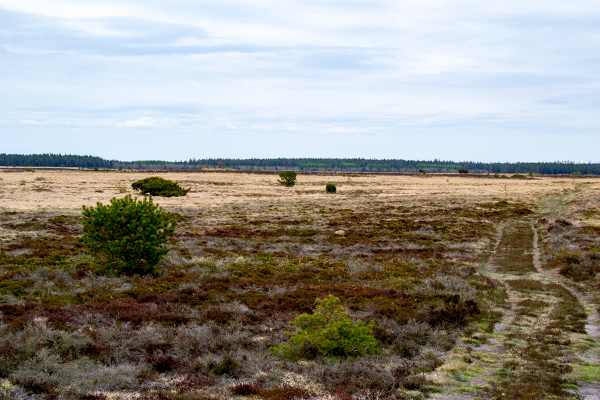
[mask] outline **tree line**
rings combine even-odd
[[[0,156],[0,166],[16,166],[61,167],[92,168],[113,168],[114,161],[106,160],[100,157],[90,156],[69,155],[55,154],[8,154],[2,153]]]
[[[224,158],[192,159],[185,161],[172,161],[150,160],[129,161],[107,160],[100,157],[56,154],[2,154],[0,156],[0,166],[41,167],[109,168],[144,169],[196,170],[204,168],[221,168],[241,170],[260,170],[331,171],[362,172],[425,172],[430,173],[457,172],[460,168],[476,173],[523,174],[563,174],[600,175],[600,163],[576,163],[567,161],[547,162],[518,162],[514,163],[504,162],[489,163],[468,161],[464,162],[433,160],[374,159],[354,158],[275,158],[229,159]]]

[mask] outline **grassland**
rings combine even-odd
[[[0,396],[11,399],[48,398],[81,399],[363,399],[582,398],[595,391],[600,380],[596,339],[600,220],[600,178],[495,179],[491,177],[345,174],[301,174],[294,188],[278,186],[276,174],[205,172],[155,174],[192,189],[186,197],[154,199],[180,221],[157,276],[102,276],[76,240],[81,233],[81,208],[131,193],[131,183],[149,175],[140,172],[58,171],[4,169],[0,171]],[[331,294],[339,298],[354,321],[375,322],[374,333],[381,353],[356,359],[320,357],[292,362],[268,350],[286,341],[292,319],[315,308],[315,300]],[[324,185],[331,182],[337,185],[338,194],[326,194]]]

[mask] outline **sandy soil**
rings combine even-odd
[[[159,203],[166,208],[193,208],[229,204],[245,204],[249,202],[340,202],[365,198],[389,198],[397,201],[405,198],[410,201],[432,198],[447,198],[453,202],[504,199],[530,201],[534,202],[549,194],[558,194],[581,186],[595,190],[600,188],[600,178],[576,178],[536,177],[532,179],[508,179],[429,175],[425,177],[405,175],[367,174],[362,176],[320,175],[299,174],[296,187],[285,188],[278,184],[276,174],[249,174],[237,172],[191,172],[187,173],[151,172],[56,170],[37,169],[33,172],[8,168],[0,168],[0,209],[20,211],[28,210],[74,212],[79,212],[82,205],[93,205],[97,202],[108,203],[111,198],[123,196],[128,193],[135,194],[130,187],[132,182],[150,176],[158,176],[178,182],[184,187],[192,189],[185,198],[160,198]],[[326,193],[324,188],[327,183],[336,183],[339,192],[333,196]]]

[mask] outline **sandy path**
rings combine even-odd
[[[600,320],[597,307],[587,296],[583,294],[570,284],[554,270],[544,270],[542,266],[539,248],[538,231],[532,226],[534,233],[534,264],[539,274],[543,276],[546,281],[553,282],[559,282],[583,305],[587,315],[585,326],[586,334],[596,343],[600,343]],[[574,394],[579,394],[583,400],[600,400],[600,384],[581,381],[577,381],[580,390],[570,390]],[[577,353],[578,357],[588,363],[593,364],[600,365],[600,356],[595,348],[589,348],[584,351]]]
[[[501,321],[495,325],[493,333],[484,344],[478,345],[463,342],[452,351],[438,373],[443,372],[451,376],[470,376],[468,382],[450,382],[442,393],[433,394],[431,398],[438,399],[463,400],[481,398],[496,398],[495,389],[505,387],[508,395],[512,388],[518,393],[517,386],[520,374],[511,379],[506,370],[506,365],[515,365],[517,371],[544,376],[544,372],[526,353],[528,346],[545,346],[550,348],[555,359],[567,361],[575,347],[570,351],[554,344],[556,338],[546,338],[551,326],[557,326],[555,312],[564,306],[564,290],[568,291],[585,310],[587,314],[585,329],[588,338],[597,341],[600,330],[598,315],[592,302],[555,272],[543,269],[540,254],[538,232],[531,223],[533,238],[529,253],[536,272],[529,272],[525,266],[522,273],[505,273],[497,263],[508,249],[499,245],[507,233],[504,226],[499,227],[493,252],[480,269],[481,273],[502,283],[507,291],[507,308],[497,309],[502,312]],[[600,400],[600,384],[578,381],[579,390],[566,390],[584,400]],[[600,363],[596,348],[592,347],[576,355],[584,361],[595,364]],[[460,358],[464,358],[465,351],[476,361],[470,365],[461,364]],[[543,304],[531,312],[524,311],[524,304]],[[564,339],[574,335],[566,329],[556,337]],[[521,288],[514,281],[525,282],[535,289]],[[535,290],[536,285],[541,285],[542,290]]]

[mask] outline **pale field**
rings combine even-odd
[[[527,203],[536,203],[544,196],[575,190],[584,190],[586,198],[600,193],[600,178],[578,178],[536,177],[532,179],[505,179],[481,177],[447,176],[428,175],[424,177],[413,175],[366,174],[357,176],[298,174],[297,186],[287,189],[277,183],[277,174],[252,174],[237,172],[149,172],[57,170],[37,169],[33,172],[3,168],[0,173],[0,211],[27,211],[60,212],[68,214],[80,212],[82,205],[91,206],[98,202],[107,203],[114,197],[121,197],[128,193],[135,196],[131,183],[149,176],[158,176],[178,182],[181,186],[192,189],[187,196],[175,198],[160,198],[157,202],[166,209],[193,210],[200,208],[224,206],[259,206],[269,204],[285,204],[296,207],[301,203],[358,206],[362,203],[371,201],[420,202],[431,200],[448,201],[448,205],[500,200],[521,201]],[[326,183],[336,183],[338,191],[334,196],[324,191]],[[123,187],[125,192],[121,193],[117,187]]]
[[[482,305],[499,313],[499,320],[484,320],[464,330],[440,330],[426,324],[391,325],[389,332],[411,345],[408,332],[427,330],[430,340],[410,359],[427,369],[433,356],[445,362],[427,376],[440,386],[439,399],[473,399],[478,385],[519,383],[520,374],[497,380],[503,362],[515,360],[543,377],[551,373],[543,365],[521,360],[520,353],[534,337],[538,346],[555,346],[545,330],[555,309],[578,306],[576,299],[566,305],[556,290],[534,295],[546,305],[543,312],[533,309],[517,317],[522,301],[532,299],[530,291],[514,289],[506,282],[525,279],[529,282],[563,282],[557,271],[543,270],[540,259],[550,260],[559,245],[579,255],[577,227],[551,232],[548,228],[559,217],[578,225],[600,225],[600,177],[507,179],[477,176],[358,174],[299,174],[297,186],[288,189],[278,184],[277,173],[210,172],[155,172],[55,170],[36,168],[35,172],[0,167],[0,251],[9,267],[50,258],[39,251],[43,244],[64,255],[63,269],[36,266],[17,280],[34,283],[24,291],[42,301],[77,301],[79,293],[107,296],[115,292],[160,288],[165,277],[174,280],[173,296],[182,288],[204,289],[204,281],[227,278],[247,267],[248,290],[224,286],[209,308],[244,315],[249,311],[246,295],[294,299],[297,284],[305,284],[305,290],[329,292],[334,285],[385,285],[434,294],[441,284],[448,292],[469,300],[476,292]],[[315,399],[335,399],[325,387],[339,384],[332,377],[326,385],[321,379],[329,374],[347,383],[346,370],[361,376],[372,370],[376,379],[388,379],[402,358],[388,343],[385,354],[367,359],[361,368],[354,369],[354,362],[324,363],[313,361],[286,364],[289,372],[281,374],[282,359],[269,357],[268,347],[284,340],[289,314],[278,314],[255,323],[232,323],[206,335],[206,343],[232,337],[229,351],[206,349],[191,357],[192,344],[175,340],[188,326],[155,328],[154,321],[137,327],[127,324],[97,328],[110,344],[106,354],[127,354],[133,364],[131,376],[151,369],[144,352],[133,344],[144,340],[171,343],[181,364],[201,366],[226,354],[243,355],[243,379],[249,382],[264,380],[272,387],[282,384],[311,389]],[[160,176],[192,189],[185,197],[153,199],[167,210],[187,216],[181,220],[173,247],[160,266],[163,275],[146,277],[106,276],[88,271],[84,277],[77,275],[82,257],[78,252],[66,253],[82,230],[78,218],[53,218],[59,216],[80,216],[82,205],[91,206],[134,193],[130,184],[148,176]],[[287,260],[338,259],[351,272],[339,284],[340,275],[299,282],[290,279],[276,283],[253,272],[265,260],[253,257],[258,251],[276,256],[284,264]],[[493,264],[511,252],[511,240],[502,246],[502,236],[516,223],[537,228],[524,254],[532,254],[534,271],[510,273]],[[590,311],[586,328],[598,330],[597,299],[584,293],[588,288],[568,283],[565,287]],[[46,376],[45,363],[23,363],[9,381],[0,379],[0,387],[19,384],[21,377]],[[556,361],[572,362],[572,351],[591,339],[579,332],[575,336],[563,325],[559,325],[574,343],[569,350],[556,347]],[[58,359],[52,365],[63,374],[50,382],[91,382],[85,374],[70,377],[72,362]],[[385,315],[373,303],[352,311],[352,318],[375,318],[387,330]],[[374,277],[397,262],[410,267],[418,278],[399,275],[377,281]],[[231,393],[233,378],[219,376],[207,391],[222,394],[224,399],[239,399]],[[256,239],[221,235],[215,228],[241,228],[249,224],[248,232],[275,234]],[[500,289],[486,283],[486,291],[475,292],[466,282],[477,277],[494,279]],[[35,343],[47,343],[45,334],[60,332],[70,339],[71,332],[44,326],[36,332]],[[173,384],[182,376],[153,373],[149,381]],[[94,376],[129,363],[107,366],[104,361],[93,361]],[[409,230],[403,236],[389,228],[395,217]],[[110,399],[134,399],[133,392],[105,392]],[[201,320],[203,309],[182,308],[182,312]],[[237,338],[247,337],[265,346],[253,348]],[[114,386],[85,383],[87,392]],[[445,275],[430,267],[430,259],[443,264]],[[326,194],[325,184],[336,183],[339,193]],[[457,336],[454,351],[442,338]],[[444,225],[453,236],[432,229],[436,224]],[[9,294],[0,294],[1,301],[22,301]],[[186,281],[178,281],[180,270],[191,271]],[[413,218],[424,223],[422,228],[405,223]],[[499,324],[493,333],[484,329],[488,323]],[[590,293],[597,293],[596,280],[590,280]],[[311,228],[317,233],[308,238],[300,235]],[[369,238],[374,239],[354,243],[352,237]],[[74,310],[67,302],[60,303],[64,310]],[[17,334],[30,337],[32,332],[21,330]],[[492,204],[505,199],[511,206]],[[59,352],[58,346],[47,346],[50,352]],[[500,290],[506,290],[507,308]],[[519,333],[517,340],[507,335],[511,332]],[[595,252],[583,246],[582,254]],[[354,399],[371,398],[359,393]],[[591,355],[582,351],[582,360]],[[575,374],[572,381],[583,380]]]

